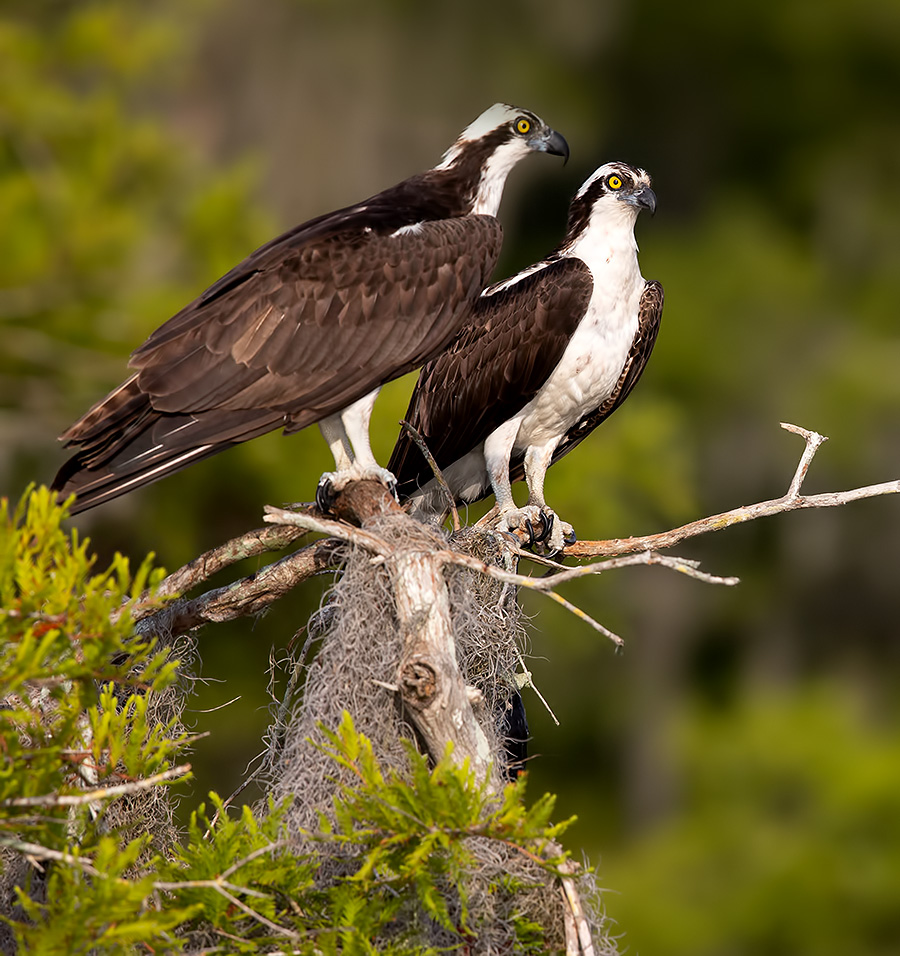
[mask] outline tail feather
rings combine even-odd
[[[67,445],[76,446],[76,452],[59,470],[51,486],[60,502],[76,495],[69,513],[76,514],[155,481],[237,444],[268,432],[283,424],[284,414],[267,410],[242,410],[187,414],[170,414],[158,412],[132,378],[95,407],[61,437]]]

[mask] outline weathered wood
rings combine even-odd
[[[492,771],[490,744],[475,715],[470,697],[458,666],[450,610],[449,594],[443,572],[444,561],[433,552],[400,547],[385,555],[385,565],[392,582],[397,616],[405,646],[397,671],[397,685],[410,719],[423,739],[433,759],[438,760],[444,755],[448,743],[453,743],[453,759],[461,764],[467,760],[477,779],[484,780]],[[366,529],[386,514],[403,515],[403,510],[381,484],[373,481],[352,482],[337,495],[333,509],[337,517]],[[408,518],[418,533],[420,526]]]
[[[400,550],[387,558],[386,565],[392,580],[398,619],[402,629],[404,648],[398,671],[397,683],[405,707],[434,759],[441,759],[449,742],[453,742],[453,759],[461,764],[467,760],[478,781],[486,780],[492,772],[490,744],[475,715],[470,697],[458,666],[450,612],[449,594],[440,563],[433,554]],[[498,786],[495,774],[490,785]]]
[[[352,481],[341,491],[336,496],[332,510],[337,518],[359,527],[364,527],[373,520],[385,514],[400,514],[404,511],[383,484],[373,480]]]

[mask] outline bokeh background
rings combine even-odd
[[[498,278],[543,256],[560,238],[570,195],[598,164],[614,158],[642,165],[654,176],[660,211],[638,223],[643,273],[666,288],[664,328],[641,384],[623,410],[549,474],[548,499],[587,539],[647,533],[784,492],[803,446],[777,424],[786,420],[828,434],[804,488],[810,492],[848,488],[900,477],[900,7],[895,0],[785,0],[781,3],[673,4],[669,0],[439,3],[408,0],[93,0],[4,0],[0,20],[0,490],[17,498],[29,481],[48,481],[64,457],[54,437],[123,377],[126,356],[151,330],[256,246],[295,222],[370,194],[435,162],[462,127],[498,99],[532,108],[567,136],[573,153],[567,168],[541,156],[514,170],[501,211],[507,238]],[[678,547],[710,571],[741,576],[739,588],[713,588],[655,568],[622,571],[570,586],[565,595],[627,639],[622,656],[579,621],[538,600],[530,602],[534,678],[562,723],[556,728],[533,695],[526,697],[534,735],[531,788],[558,793],[557,817],[579,815],[568,845],[595,865],[628,952],[654,954],[896,953],[900,947],[900,744],[898,594],[900,500],[882,498],[838,509],[778,516]],[[308,498],[330,458],[313,428],[297,437],[268,436],[76,520],[104,560],[116,548],[138,559],[151,550],[168,569],[259,523],[262,505]],[[312,582],[264,618],[201,633],[202,677],[195,713],[197,780],[187,810],[211,788],[227,794],[243,774],[267,721],[266,668],[271,648],[282,649],[322,599],[324,580]],[[411,387],[410,378],[388,388],[377,406],[373,432],[376,453],[386,461]]]

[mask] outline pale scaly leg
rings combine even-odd
[[[528,446],[524,456],[524,467],[526,480],[529,490],[528,506],[539,510],[543,521],[550,522],[543,539],[552,552],[561,552],[566,544],[575,544],[576,538],[573,527],[560,519],[546,504],[544,497],[544,480],[558,442],[556,439],[541,446]]]
[[[527,547],[533,545],[551,532],[552,526],[540,507],[528,505],[521,509],[516,507],[512,492],[509,472],[511,456],[522,418],[513,418],[496,430],[485,440],[484,455],[487,470],[495,496],[498,511],[497,522],[502,529],[511,531],[518,536],[527,536]]]
[[[521,418],[513,418],[490,434],[484,443],[484,457],[487,471],[500,513],[504,518],[515,510],[515,502],[512,494],[509,470],[511,453],[521,422]]]
[[[316,500],[323,512],[329,510],[335,495],[351,481],[369,479],[379,481],[396,497],[396,479],[388,470],[378,465],[371,450],[369,435],[369,423],[379,389],[375,389],[337,414],[327,417],[319,423],[320,429],[334,456],[337,471],[323,474],[317,487]]]

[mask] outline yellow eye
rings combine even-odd
[[[616,190],[622,188],[623,183],[621,178],[616,175],[610,175],[607,180],[607,184],[611,190]]]
[[[517,120],[516,127],[517,132],[523,135],[528,133],[531,129],[531,122],[526,118],[522,117]]]

